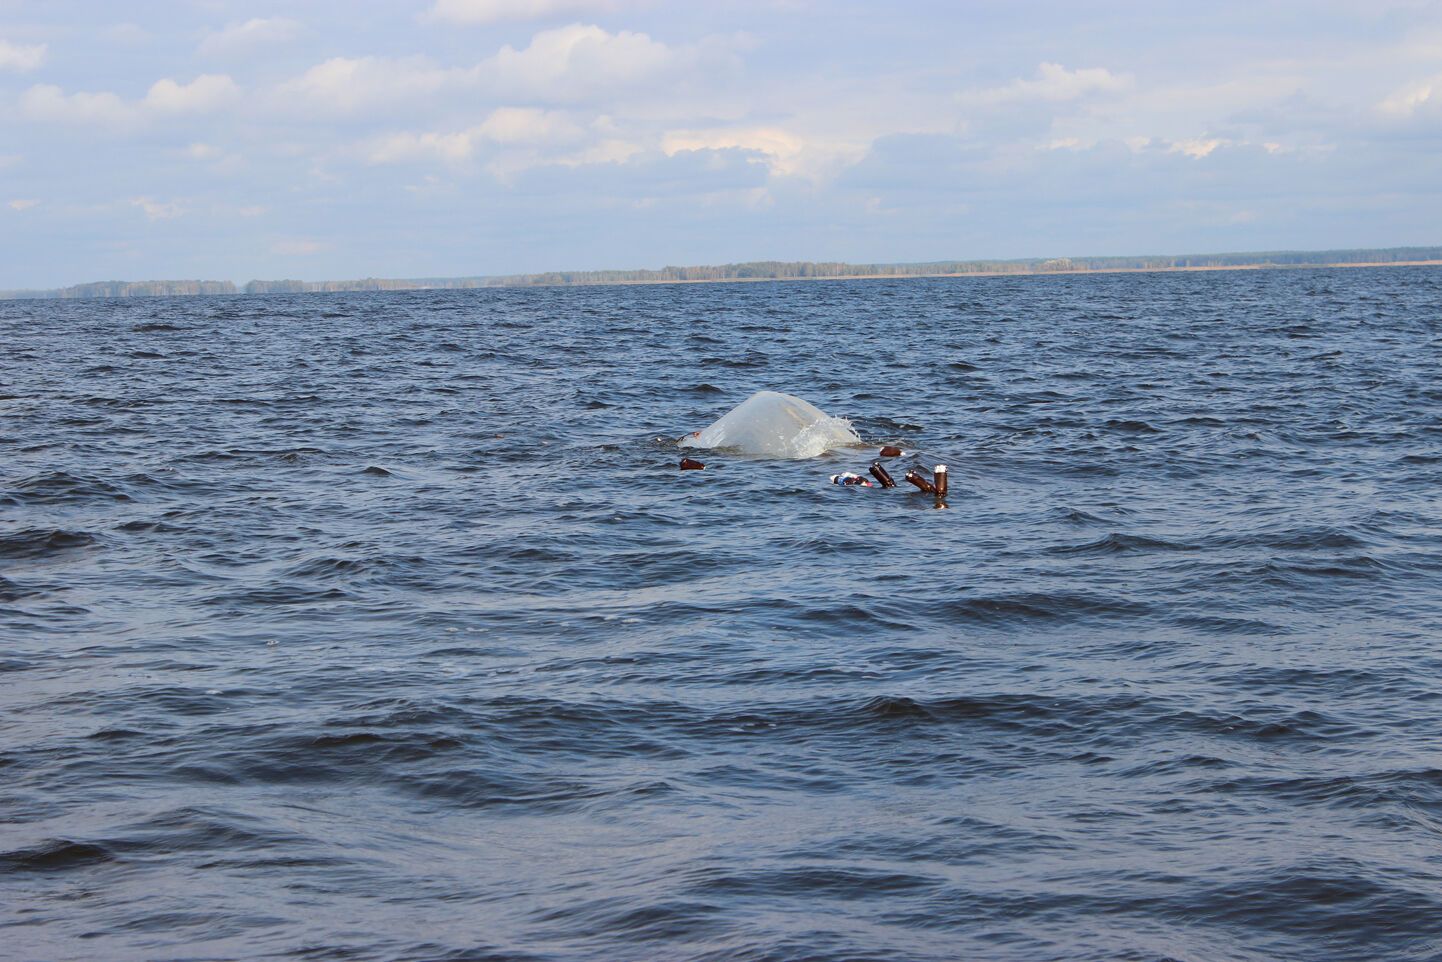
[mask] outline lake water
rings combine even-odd
[[[1442,269],[1368,269],[0,303],[0,955],[8,959],[599,960],[1420,960],[1442,958]],[[785,390],[852,421],[866,442],[920,450],[892,466],[950,464],[949,509],[914,491],[836,488],[827,475],[866,468],[875,446],[807,461],[760,461],[704,451],[705,471],[678,472],[675,442],[759,389]]]

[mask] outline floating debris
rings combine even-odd
[[[839,474],[833,475],[829,478],[832,484],[844,486],[859,486],[872,487],[871,483],[863,477],[857,474],[850,472],[844,472]]]
[[[934,484],[916,469],[910,469],[905,476],[905,480],[912,484],[924,493],[935,494],[937,490]]]
[[[750,456],[796,459],[816,457],[830,450],[861,445],[861,440],[847,420],[829,415],[800,398],[771,391],[762,391],[754,394],[702,431],[693,433],[679,440],[679,446],[685,448],[728,448]]]

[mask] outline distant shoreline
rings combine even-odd
[[[1065,269],[1015,271],[981,271],[934,273],[853,274],[803,277],[771,277],[629,280],[515,285],[495,285],[481,289],[547,288],[592,286],[636,286],[795,282],[959,278],[1020,278],[1041,276],[1199,272],[1302,270],[1435,266],[1442,266],[1442,259],[1382,262],[1348,262],[1301,264],[1265,264]],[[429,288],[410,288],[406,290],[425,290]]]
[[[801,281],[891,280],[921,278],[979,278],[1111,274],[1442,266],[1442,247],[1401,247],[1397,248],[1172,255],[852,264],[843,262],[763,261],[698,266],[627,270],[556,271],[531,274],[411,278],[365,278],[335,281],[253,280],[241,286],[229,281],[195,280],[103,281],[45,290],[0,290],[0,300],[51,300],[324,293],[500,289]]]

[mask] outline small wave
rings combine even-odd
[[[0,558],[33,560],[97,545],[100,541],[93,535],[80,531],[29,529],[0,536]]]
[[[0,602],[12,602],[44,593],[39,589],[25,586],[0,575]],[[0,539],[0,547],[3,547],[3,539]],[[0,557],[5,556],[0,552]]]
[[[1113,532],[1098,540],[1079,544],[1057,546],[1047,549],[1048,553],[1058,555],[1098,556],[1141,551],[1185,551],[1196,550],[1196,546],[1188,544],[1143,536]]]
[[[0,867],[17,872],[56,872],[88,867],[116,860],[116,855],[106,847],[94,843],[55,839],[30,848],[0,852]]]
[[[97,478],[88,478],[61,471],[36,475],[19,481],[8,491],[0,495],[0,502],[22,507],[29,505],[83,503],[95,500],[103,500],[123,502],[133,500],[119,486]]]
[[[1125,433],[1144,434],[1162,433],[1160,429],[1145,421],[1139,420],[1112,419],[1105,422],[1105,426],[1112,430]]]
[[[929,608],[941,618],[983,624],[1014,624],[1035,621],[1061,621],[1085,617],[1135,615],[1147,614],[1151,607],[1144,603],[1118,598],[1082,594],[1023,593],[1010,595],[954,600],[933,605]]]

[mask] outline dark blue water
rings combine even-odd
[[[1442,958],[1442,270],[1395,269],[0,303],[0,955],[7,959],[612,960],[1416,960]],[[706,455],[707,471],[678,473],[674,441],[763,387],[794,393],[855,422],[869,443],[899,442],[952,465],[949,510],[914,492],[833,488],[826,475],[867,465],[869,450],[795,463]]]

